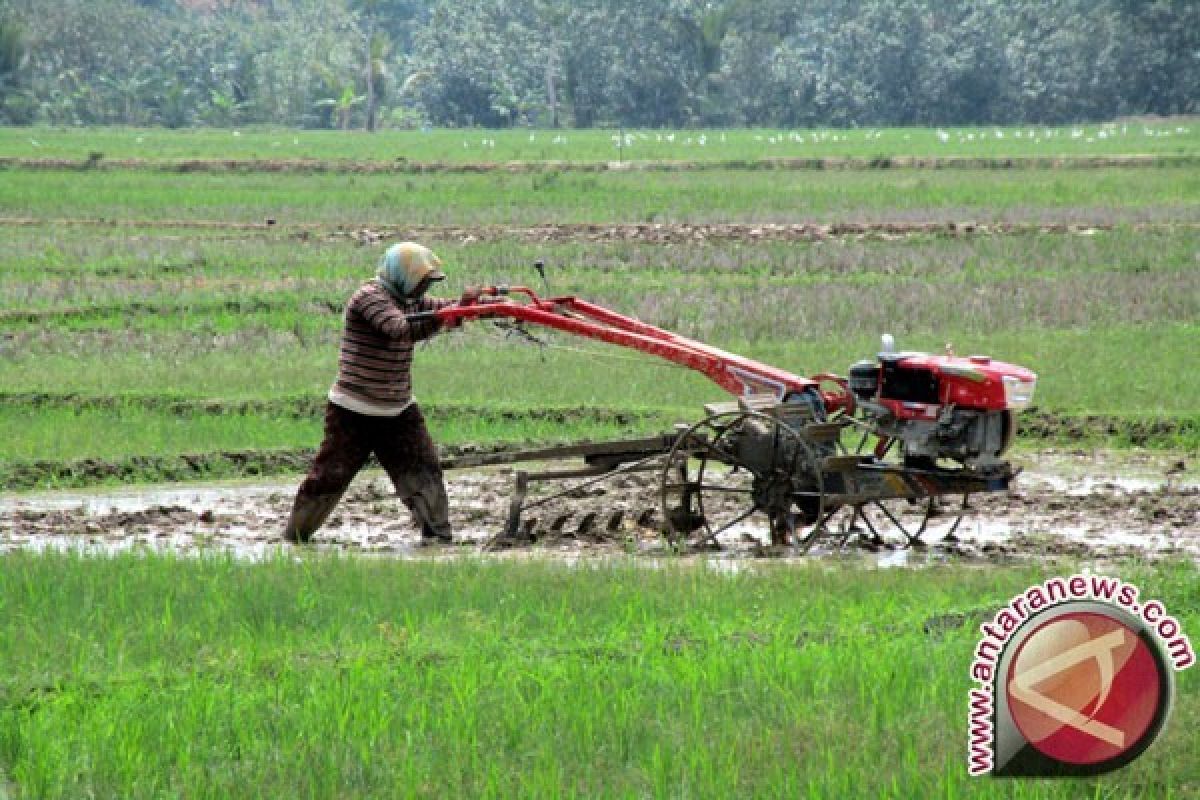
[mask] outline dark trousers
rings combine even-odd
[[[307,476],[299,488],[285,537],[294,541],[306,541],[323,523],[353,479],[373,453],[388,474],[398,495],[420,523],[424,537],[449,539],[451,532],[448,517],[448,501],[437,451],[418,407],[414,403],[396,417],[381,417],[358,414],[329,402],[325,411],[324,438]]]

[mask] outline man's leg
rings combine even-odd
[[[365,436],[360,416],[330,403],[326,406],[324,438],[306,478],[298,490],[290,517],[284,532],[284,538],[291,542],[307,542],[326,520],[333,510],[351,481],[369,457],[370,445]]]
[[[449,505],[437,451],[418,407],[414,404],[398,417],[388,419],[375,443],[374,452],[391,479],[398,495],[414,516],[421,527],[423,540],[450,543],[452,539],[452,530],[448,519]]]

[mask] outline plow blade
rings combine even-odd
[[[463,454],[442,459],[440,463],[443,470],[463,469],[544,461],[558,461],[580,457],[586,466],[596,471],[589,474],[599,474],[622,464],[639,460],[668,451],[676,438],[674,434],[664,434],[658,436],[636,439],[590,442],[536,449]]]

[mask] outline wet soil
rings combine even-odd
[[[807,558],[864,558],[881,566],[955,562],[1007,563],[1035,559],[1105,560],[1135,557],[1150,560],[1200,559],[1200,485],[1194,464],[1152,456],[1101,458],[1092,453],[1040,453],[1009,492],[976,496],[957,531],[948,540],[931,533],[922,547],[906,548],[903,537],[885,535],[883,542],[853,535],[843,544],[819,539]],[[656,473],[625,474],[524,511],[517,537],[502,536],[514,479],[510,468],[448,473],[456,545],[422,548],[412,520],[380,472],[361,475],[309,548],[403,557],[432,556],[479,552],[550,555],[572,559],[633,554],[653,558],[673,555],[662,537]],[[290,509],[295,482],[248,485],[202,485],[0,496],[0,552],[18,549],[78,549],[103,552],[147,550],[187,553],[226,551],[247,558],[265,557],[291,549],[278,538]],[[757,515],[698,557],[733,568],[755,557],[796,558],[791,549],[771,549],[765,520]],[[561,484],[548,484],[529,495],[533,500],[566,487]]]

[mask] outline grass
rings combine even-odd
[[[342,304],[359,282],[371,275],[383,243],[360,244],[345,233],[368,224],[405,237],[407,225],[454,225],[431,241],[447,264],[449,296],[468,283],[540,283],[527,265],[545,259],[554,293],[573,293],[669,329],[802,374],[845,368],[876,351],[880,332],[894,333],[904,348],[989,354],[1039,371],[1038,407],[1050,413],[1167,420],[1152,445],[1195,450],[1200,387],[1192,357],[1197,332],[1200,172],[1188,165],[1161,168],[972,170],[768,171],[717,168],[697,172],[477,174],[172,173],[141,170],[3,170],[0,215],[34,220],[34,225],[6,225],[0,277],[0,465],[104,459],[172,458],[182,454],[311,447],[319,437],[318,409],[334,373]],[[655,432],[665,423],[693,418],[722,392],[697,375],[633,354],[559,335],[543,335],[553,348],[541,350],[484,324],[420,348],[415,369],[417,392],[442,443],[554,440]],[[528,235],[496,228],[472,241],[479,224],[637,223],[649,221],[1015,221],[1116,227],[1084,233],[836,237],[819,241],[725,240],[699,230],[697,240],[622,241],[620,232],[576,230],[567,241],[529,241]],[[173,158],[226,144],[228,157],[260,157],[276,132],[185,132],[94,130],[96,150],[152,143],[154,157]],[[400,141],[419,149],[410,158],[435,160],[463,131],[368,137],[295,133],[308,157],[372,159]],[[1004,137],[942,144],[935,131],[843,132],[820,143],[856,156],[855,147],[897,145],[894,153],[987,152],[1018,142],[1011,128]],[[31,135],[47,153],[83,146],[77,131],[0,131],[0,156]],[[773,133],[726,131],[726,158],[751,158]],[[176,410],[137,398],[257,403],[240,411]],[[269,216],[281,224],[256,230],[172,227],[172,221],[259,223]],[[1066,134],[1049,140],[1064,153],[1111,146],[1115,135],[1089,143]],[[496,133],[496,154],[522,153],[528,133]],[[83,397],[51,408],[16,399],[28,392]],[[1192,148],[1194,133],[1124,139]],[[595,132],[578,140],[582,159],[607,140]],[[600,409],[600,414],[541,415],[545,409]],[[1116,432],[1114,444],[1152,441]],[[277,410],[305,397],[304,413]],[[604,415],[632,412],[622,423]]]
[[[189,452],[203,443],[206,450],[236,450],[312,443],[312,421],[254,415],[242,416],[179,416],[162,414],[109,412],[90,410],[56,410],[0,409],[0,437],[11,443],[5,457],[16,460],[69,460],[83,451],[94,457],[109,458],[129,455]]]
[[[21,463],[92,459],[115,460],[264,449],[315,447],[320,437],[319,406],[334,372],[333,347],[303,348],[294,342],[285,346],[264,338],[261,347],[243,343],[174,360],[117,348],[106,354],[43,356],[0,362],[0,382],[9,393],[0,408],[0,473],[11,474]],[[443,444],[556,442],[580,438],[605,439],[654,434],[669,430],[673,422],[698,419],[703,404],[722,397],[722,392],[697,374],[602,348],[582,352],[499,346],[477,343],[435,343],[419,354],[414,374],[416,388],[436,439]],[[991,351],[1039,371],[1038,407],[1062,415],[1099,414],[1125,422],[1084,426],[1088,441],[1062,431],[1074,445],[1142,446],[1200,451],[1200,418],[1193,401],[1200,393],[1200,379],[1191,367],[1196,325],[1179,325],[1113,326],[1106,330],[1022,330],[957,338],[963,352]],[[804,373],[845,367],[876,350],[874,336],[734,346],[734,350]],[[164,466],[153,460],[113,474],[107,480],[152,479],[189,472],[186,465]],[[82,396],[48,404],[15,393],[62,394],[57,376],[70,374],[70,388]],[[96,479],[69,469],[36,477],[37,486]],[[902,339],[900,344],[937,351],[940,339],[927,336]],[[207,401],[265,403],[263,408],[204,409]],[[236,475],[246,464],[207,465],[203,474]],[[27,486],[31,477],[12,483]]]
[[[457,346],[432,344],[419,354],[414,370],[417,395],[429,403],[524,407],[593,405],[604,408],[643,408],[695,410],[722,392],[698,374],[606,348],[544,352],[530,346],[498,347],[489,343]],[[1106,331],[1025,329],[995,334],[965,335],[955,341],[960,352],[989,352],[1018,363],[1026,363],[1040,373],[1038,404],[1052,410],[1110,412],[1194,412],[1198,378],[1188,368],[1197,331],[1194,325],[1157,326],[1116,326]],[[117,348],[107,353],[44,355],[35,361],[27,356],[0,362],[0,383],[13,392],[59,392],[65,388],[86,394],[158,393],[164,386],[188,397],[242,399],[298,395],[323,396],[334,375],[333,353],[266,342],[262,348],[196,351],[175,361]],[[754,344],[719,341],[721,346],[801,374],[845,368],[879,350],[877,337],[866,333],[831,341],[812,339]],[[939,350],[942,337],[928,335],[901,339],[901,345],[928,351]],[[1168,373],[1174,375],[1169,384],[1161,382]],[[71,375],[67,386],[57,377]]]
[[[0,216],[46,219],[71,218],[170,220],[207,220],[260,223],[271,217],[282,225],[315,224],[352,226],[521,224],[557,222],[801,222],[881,219],[1034,220],[1069,212],[1090,222],[1111,220],[1115,197],[1127,214],[1134,208],[1171,221],[1195,221],[1195,202],[1200,193],[1200,171],[1193,168],[1150,168],[1079,170],[979,170],[848,172],[746,172],[712,171],[650,174],[612,173],[485,174],[439,175],[239,174],[4,170],[0,188]]]
[[[473,796],[791,796],[912,796],[1103,797],[1190,796],[1200,784],[1194,729],[1198,710],[1194,670],[1180,674],[1177,705],[1163,738],[1139,760],[1116,774],[1088,781],[1004,782],[966,778],[964,756],[967,673],[980,618],[1028,585],[1045,579],[1053,567],[930,570],[918,582],[908,573],[819,566],[721,573],[698,566],[569,568],[543,563],[413,563],[305,557],[249,565],[222,558],[180,560],[155,556],[93,557],[13,554],[0,561],[0,670],[0,786],[21,797]],[[1189,566],[1145,572],[1133,565],[1120,573],[1166,604],[1188,632],[1200,624],[1200,582]],[[934,618],[951,620],[946,630],[925,627]]]
[[[9,444],[0,452],[3,461],[67,461],[83,455],[101,459],[281,448],[314,448],[319,443],[321,428],[319,408],[302,415],[266,411],[258,413],[190,412],[140,408],[132,404],[114,408],[49,408],[11,403],[0,409],[0,437]],[[616,410],[543,405],[535,415],[529,407],[498,408],[494,405],[431,405],[425,410],[441,444],[556,441],[565,439],[568,430],[573,437],[610,438],[637,432],[654,433],[669,429],[672,419],[663,411],[647,410],[637,413]]]
[[[1177,288],[1193,280],[1200,228],[1186,227],[1142,229],[1120,228],[1088,235],[1029,234],[957,238],[915,236],[902,241],[840,239],[828,241],[751,243],[719,241],[669,246],[631,242],[537,244],[506,241],[469,244],[434,242],[451,272],[450,292],[463,283],[526,282],[542,288],[530,265],[536,258],[546,261],[554,293],[579,293],[618,305],[657,304],[656,298],[695,287],[739,295],[752,292],[839,293],[835,314],[863,313],[860,298],[865,291],[903,298],[923,284],[949,289],[1008,292],[1027,283],[1050,302],[1099,290],[1123,317],[1135,302],[1146,314],[1179,316],[1161,304],[1190,302]],[[13,327],[32,320],[41,328],[47,317],[23,312],[59,311],[63,317],[85,317],[89,326],[122,327],[167,324],[146,319],[161,310],[189,311],[218,322],[227,311],[254,324],[291,324],[316,312],[337,313],[349,292],[371,271],[383,245],[365,247],[345,241],[299,245],[294,240],[180,241],[164,234],[107,239],[76,230],[63,234],[42,226],[15,230],[8,253],[0,256],[0,316]],[[935,316],[919,302],[910,302],[909,320]],[[1168,291],[1155,294],[1156,284],[1166,283]],[[1033,317],[1039,321],[1055,318],[1048,313]]]
[[[1164,738],[1126,770],[1089,782],[999,782],[965,777],[967,671],[981,615],[1064,565],[882,572],[849,565],[759,566],[729,574],[695,564],[577,566],[511,561],[387,562],[290,553],[259,563],[137,554],[115,557],[15,552],[0,557],[0,797],[719,797],[1200,796],[1195,669],[1179,675],[1178,703]],[[449,295],[466,283],[535,282],[528,264],[545,258],[554,287],[799,373],[837,370],[874,353],[885,329],[907,348],[988,353],[1039,371],[1038,407],[1052,415],[1110,415],[1128,426],[1080,426],[1071,446],[1128,444],[1200,451],[1200,376],[1197,372],[1200,174],[1189,164],[1155,169],[776,171],[391,175],[2,170],[0,216],[41,219],[32,227],[5,225],[0,265],[0,483],[5,488],[240,474],[248,462],[227,456],[254,449],[254,470],[293,468],[320,439],[319,407],[334,373],[341,302],[372,270],[381,248],[324,236],[336,227],[452,225],[675,221],[1016,221],[1118,226],[1094,235],[921,236],[796,242],[525,241],[511,233],[433,241],[450,271]],[[542,442],[659,432],[723,394],[697,374],[558,335],[543,350],[479,325],[417,351],[415,389],[439,442]],[[548,133],[461,131],[368,136],[325,132],[0,129],[0,156],[394,160],[613,159],[610,132]],[[775,156],[1196,154],[1192,122],[1158,123],[1053,136],[950,131],[831,132],[816,144],[765,131],[679,133],[671,143],[638,132],[623,158],[755,160]],[[1200,583],[1194,565],[1116,566],[1167,606],[1194,635],[1200,622]],[[170,221],[259,222],[279,219],[271,230],[188,229]],[[1143,422],[1159,438],[1126,436]]]
[[[109,128],[0,128],[0,157],[87,159],[94,152],[111,159],[140,158],[155,160],[208,159],[308,159],[391,162],[401,158],[416,162],[600,161],[618,160],[753,160],[784,157],[815,158],[848,157],[872,159],[899,156],[945,157],[952,156],[1000,158],[1004,157],[1087,156],[1119,154],[1194,155],[1200,147],[1200,126],[1192,119],[1097,125],[959,128],[933,129],[792,130],[632,130],[619,149],[615,131],[481,130],[386,131],[374,135],[352,132],[256,129],[236,130],[180,130]]]

